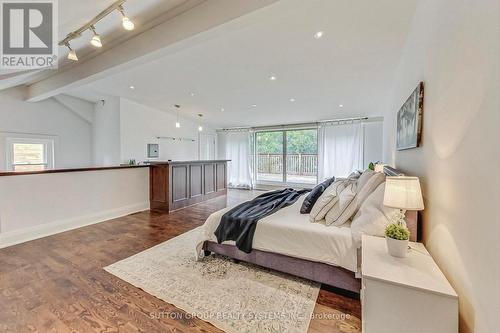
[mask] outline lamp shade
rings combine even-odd
[[[384,166],[386,166],[386,164],[377,163],[376,165],[375,163],[374,171],[376,172],[383,173],[384,171]]]
[[[399,177],[386,177],[386,181],[383,205],[390,207],[408,210],[423,210],[424,208],[419,179],[418,177],[397,176]]]

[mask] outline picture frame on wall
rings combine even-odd
[[[396,142],[397,150],[404,150],[419,147],[421,139],[423,109],[424,87],[424,83],[420,82],[399,110],[397,114],[397,138]]]

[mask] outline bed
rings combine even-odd
[[[309,214],[300,214],[300,208],[305,197],[304,194],[293,204],[280,210],[273,214],[264,218],[258,223],[253,240],[253,249],[251,253],[241,251],[230,241],[218,245],[214,232],[219,224],[222,215],[232,208],[226,208],[214,213],[208,218],[203,227],[203,233],[197,244],[197,253],[204,251],[205,255],[215,253],[275,270],[287,273],[355,293],[359,293],[360,287],[360,281],[356,276],[359,270],[360,264],[358,257],[359,248],[352,238],[349,224],[338,227],[325,225],[321,223],[309,223]],[[416,214],[407,214],[407,224],[415,241],[417,233]],[[385,166],[384,172],[388,175],[403,175],[399,171]]]

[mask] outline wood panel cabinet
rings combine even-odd
[[[170,212],[188,206],[223,195],[227,194],[227,160],[214,160],[212,161],[195,161],[155,163],[150,166],[150,209],[155,211]]]

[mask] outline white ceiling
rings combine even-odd
[[[185,115],[191,118],[203,112],[205,122],[218,127],[267,125],[357,116],[378,116],[383,114],[392,88],[392,78],[399,61],[416,5],[416,0],[379,0],[375,1],[319,0],[312,1],[294,0],[284,0],[216,28],[220,33],[202,41],[196,40],[181,49],[155,61],[135,67],[71,91],[70,95],[90,100],[96,100],[106,95],[120,96],[173,113],[173,104],[180,104]],[[324,38],[317,40],[313,38],[314,32],[324,30]],[[268,80],[274,74],[278,80]]]

